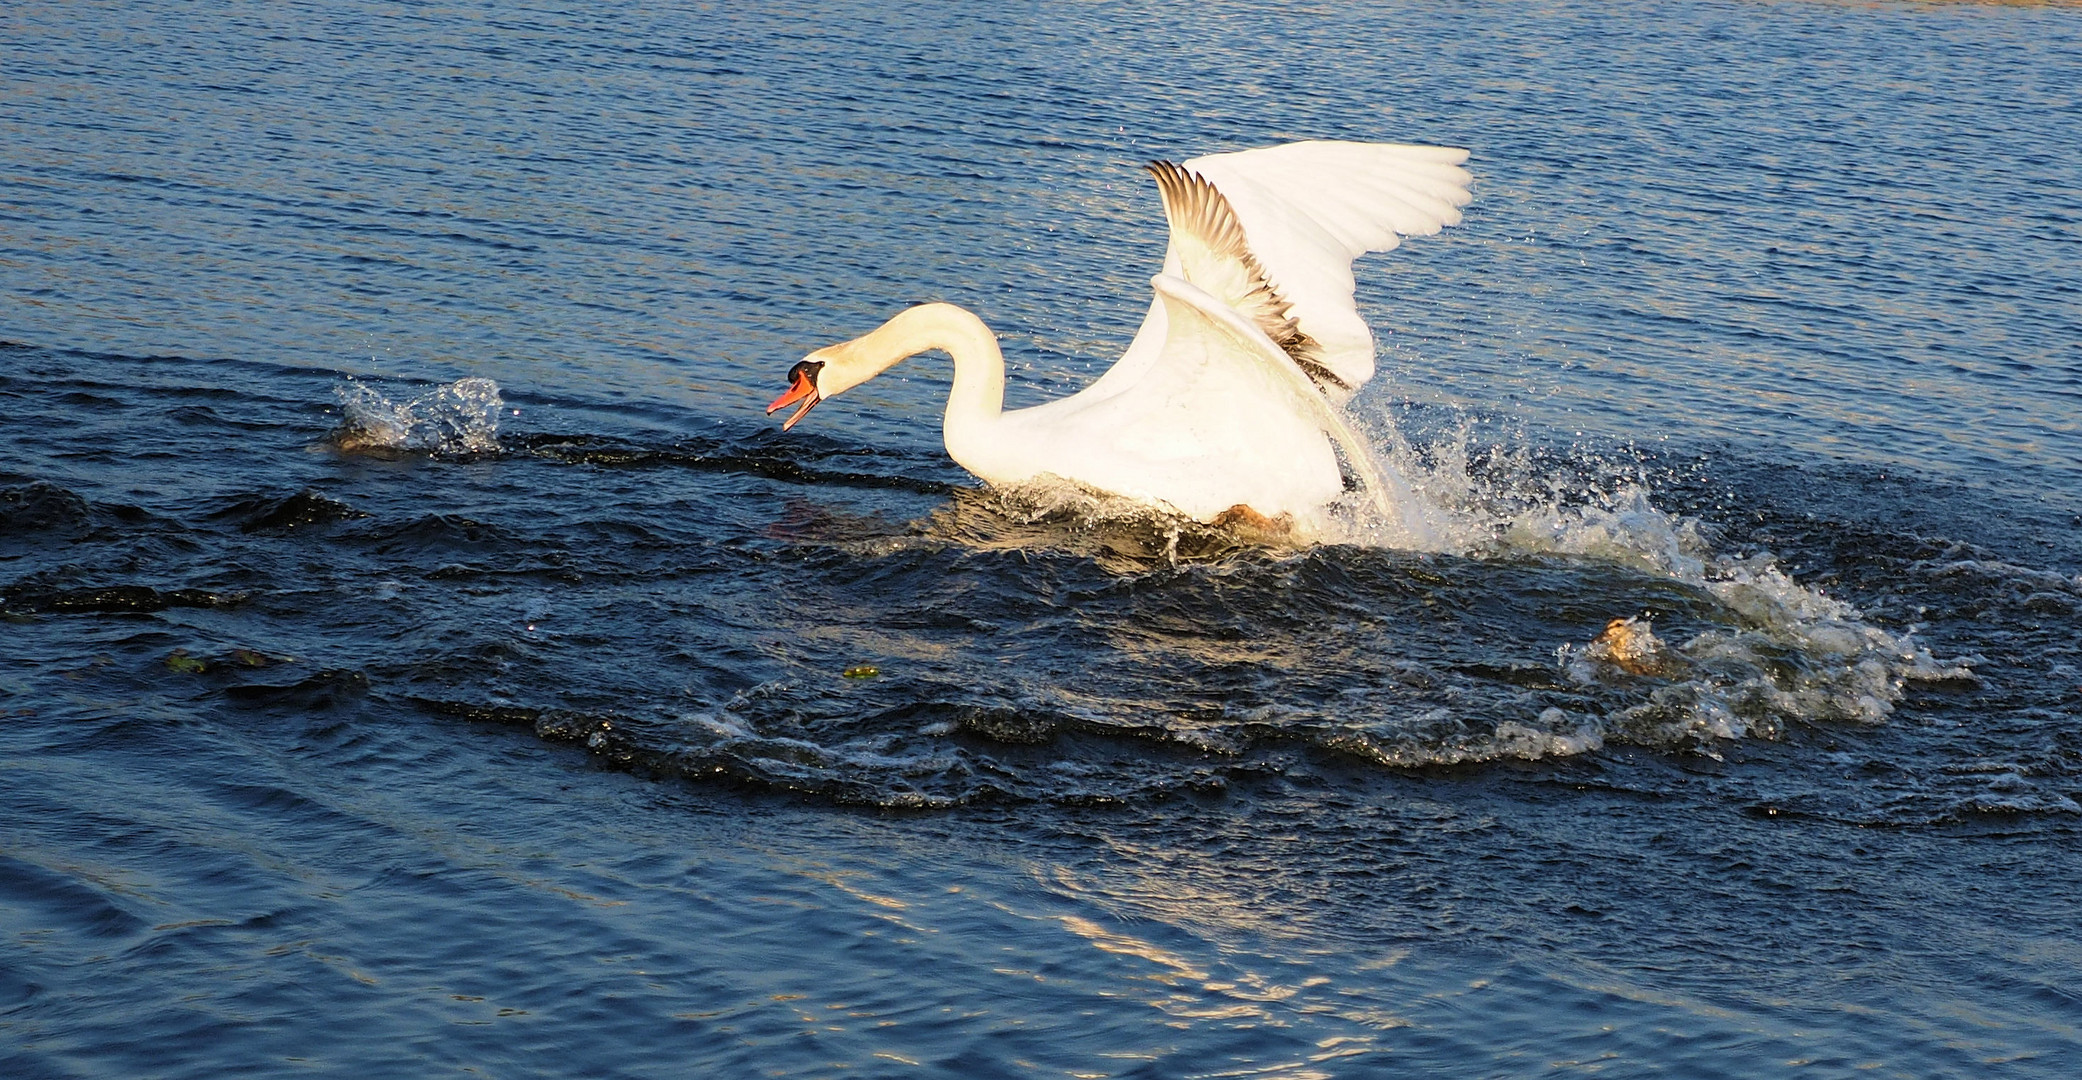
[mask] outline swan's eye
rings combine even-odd
[[[800,361],[790,369],[787,376],[788,381],[792,386],[799,379],[807,379],[814,387],[818,373],[824,365],[824,361]]]

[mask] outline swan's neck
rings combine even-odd
[[[954,378],[944,417],[943,430],[947,449],[956,462],[986,480],[997,480],[1004,469],[994,466],[997,447],[989,434],[1002,413],[1005,381],[1003,358],[994,334],[976,315],[960,307],[942,302],[913,306],[869,334],[826,352],[837,352],[823,378],[845,380],[839,391],[869,379],[910,356],[933,350],[945,351],[953,360]]]

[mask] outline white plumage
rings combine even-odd
[[[949,303],[914,306],[862,338],[812,352],[791,373],[791,387],[767,411],[803,402],[786,424],[792,427],[811,407],[924,350],[945,350],[956,365],[943,431],[955,462],[992,484],[1024,483],[1051,475],[1211,521],[1241,505],[1270,518],[1286,513],[1305,528],[1345,491],[1338,450],[1389,522],[1397,521],[1408,494],[1348,427],[1340,407],[1374,372],[1373,338],[1354,305],[1352,263],[1361,253],[1394,249],[1401,236],[1427,234],[1458,221],[1469,196],[1464,149],[1314,141],[1191,159],[1182,166],[1152,163],[1172,230],[1163,270],[1151,280],[1155,298],[1141,328],[1120,360],[1083,392],[1029,409],[1003,411],[1004,366],[994,335],[974,315]]]

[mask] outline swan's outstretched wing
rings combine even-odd
[[[1362,253],[1394,249],[1403,235],[1429,235],[1461,220],[1460,207],[1471,201],[1465,149],[1318,140],[1190,159],[1184,167],[1212,184],[1240,222],[1249,254],[1300,333],[1314,343],[1310,360],[1335,376],[1335,382],[1318,381],[1338,401],[1374,374],[1373,336],[1354,306],[1352,263]],[[1192,240],[1181,241],[1179,218],[1173,217],[1172,249],[1167,262]],[[1184,276],[1198,285],[1191,266],[1181,259]],[[1221,288],[1207,289],[1227,299]]]
[[[1255,325],[1325,390],[1349,392],[1352,388],[1319,361],[1320,345],[1299,327],[1288,301],[1268,278],[1265,269],[1250,249],[1246,233],[1228,201],[1208,180],[1176,164],[1160,161],[1145,166],[1157,181],[1171,234],[1165,268],[1218,299]]]
[[[1172,229],[1163,271],[1199,286],[1255,323],[1335,402],[1344,403],[1374,371],[1373,336],[1354,306],[1352,263],[1361,253],[1393,249],[1402,235],[1428,234],[1461,220],[1458,208],[1470,200],[1464,150],[1434,147],[1314,141],[1190,159],[1185,166],[1151,163]],[[1120,360],[1080,395],[1088,401],[1139,391],[1166,374],[1153,370],[1163,357],[1167,328],[1165,304],[1155,297],[1137,334]]]

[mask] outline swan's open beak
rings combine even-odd
[[[817,388],[815,379],[816,371],[805,364],[799,364],[790,372],[791,382],[790,388],[771,403],[765,411],[769,415],[797,401],[802,401],[801,406],[783,423],[783,431],[789,430],[822,400]]]

